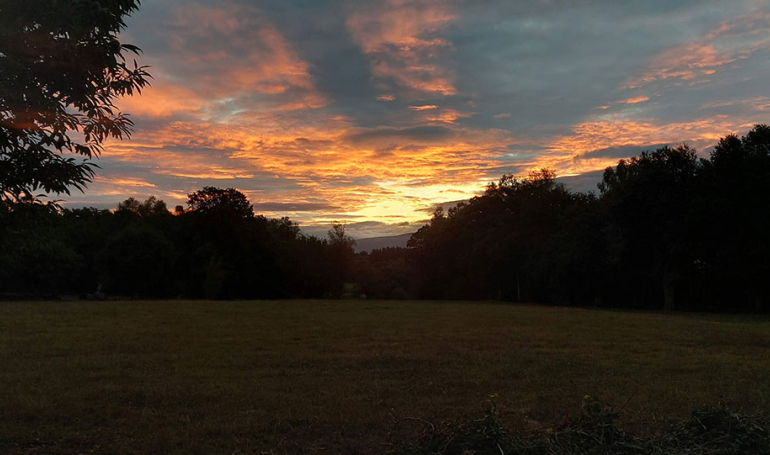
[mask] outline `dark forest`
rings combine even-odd
[[[175,298],[258,299],[292,298],[467,299],[656,310],[762,312],[768,309],[770,257],[767,234],[770,211],[770,126],[758,125],[741,138],[731,134],[721,139],[706,160],[686,145],[659,148],[622,161],[605,171],[596,193],[570,192],[551,171],[544,169],[521,178],[505,175],[480,195],[445,212],[437,209],[429,223],[412,235],[407,248],[390,248],[355,254],[343,224],[334,224],[326,240],[302,234],[298,225],[287,218],[270,219],[254,214],[248,199],[237,190],[208,187],[189,195],[188,206],[169,211],[164,202],[153,197],[141,202],[129,197],[114,210],[60,208],[53,204],[6,202],[0,213],[0,292],[7,298],[78,296],[90,298]]]

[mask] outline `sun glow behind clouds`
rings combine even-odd
[[[604,16],[617,13],[615,8],[598,9],[577,5],[557,9],[525,4],[455,2],[440,0],[307,3],[256,1],[194,2],[171,0],[145,5],[129,24],[126,40],[144,48],[140,63],[150,65],[155,82],[141,97],[123,99],[119,106],[131,114],[138,127],[130,141],[109,143],[100,163],[103,169],[87,194],[69,201],[115,205],[123,197],[161,196],[171,206],[185,203],[185,194],[207,185],[241,188],[260,211],[270,216],[288,215],[304,224],[319,225],[335,219],[380,226],[367,232],[398,233],[415,229],[437,204],[471,198],[504,173],[522,174],[547,165],[562,175],[578,175],[614,164],[624,151],[684,141],[704,150],[725,134],[746,131],[753,123],[766,122],[770,102],[762,90],[770,80],[765,62],[770,58],[770,11],[753,1],[736,2],[717,20],[698,19],[698,7],[677,7],[665,2],[649,4],[644,18]],[[603,32],[595,43],[572,18]],[[648,34],[656,39],[629,41],[635,32]],[[591,78],[605,80],[594,90]],[[599,57],[613,61],[609,67]]]

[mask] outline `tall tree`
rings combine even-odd
[[[202,189],[188,195],[188,205],[191,211],[212,218],[224,218],[229,219],[250,218],[254,218],[253,208],[245,195],[241,192],[233,188],[222,189],[214,187],[205,187]]]
[[[329,258],[331,266],[335,273],[331,284],[332,294],[336,297],[343,297],[345,283],[350,275],[350,270],[354,254],[353,248],[356,242],[346,231],[346,224],[334,221],[331,228],[328,232],[329,248]]]
[[[99,156],[108,137],[121,138],[129,136],[133,125],[131,120],[117,109],[114,103],[117,98],[138,92],[148,84],[149,74],[134,61],[127,61],[127,54],[141,52],[136,46],[120,43],[118,33],[125,28],[124,18],[138,9],[139,0],[113,0],[106,2],[87,0],[40,0],[30,1],[0,0],[0,199],[9,202],[37,200],[36,192],[43,191],[50,194],[70,194],[70,187],[82,190],[93,178],[95,165],[92,160]]]
[[[606,211],[606,221],[609,232],[616,233],[610,249],[618,255],[614,260],[625,267],[624,273],[628,276],[637,276],[637,285],[624,289],[632,294],[626,298],[640,298],[644,304],[658,307],[661,302],[664,309],[675,310],[678,290],[682,289],[684,278],[693,262],[691,251],[691,233],[694,228],[691,215],[692,204],[695,194],[695,182],[701,167],[694,150],[685,144],[674,148],[665,146],[651,152],[647,151],[628,160],[621,160],[616,167],[606,169],[599,187]]]
[[[759,311],[766,307],[770,293],[767,277],[770,272],[770,242],[767,238],[767,230],[770,222],[770,129],[767,125],[756,125],[747,135],[740,138],[734,135],[722,138],[711,153],[709,160],[703,160],[704,171],[701,180],[697,210],[702,223],[696,233],[702,246],[699,259],[707,276],[706,282],[716,288],[717,304],[723,309],[746,311],[751,310]]]

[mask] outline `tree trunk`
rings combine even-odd
[[[674,310],[675,306],[675,293],[674,286],[672,281],[667,279],[664,283],[664,308],[663,306],[664,311],[670,311]]]

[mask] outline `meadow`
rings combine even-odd
[[[641,433],[654,433],[703,405],[724,405],[750,413],[770,410],[770,320],[766,317],[693,314],[664,314],[468,302],[358,301],[116,301],[0,302],[0,452],[80,453],[91,452],[261,453],[382,452],[406,425],[440,424],[484,415],[485,407],[494,401],[500,421],[508,428],[526,433],[547,431],[577,417],[587,395],[620,412],[623,425]]]

